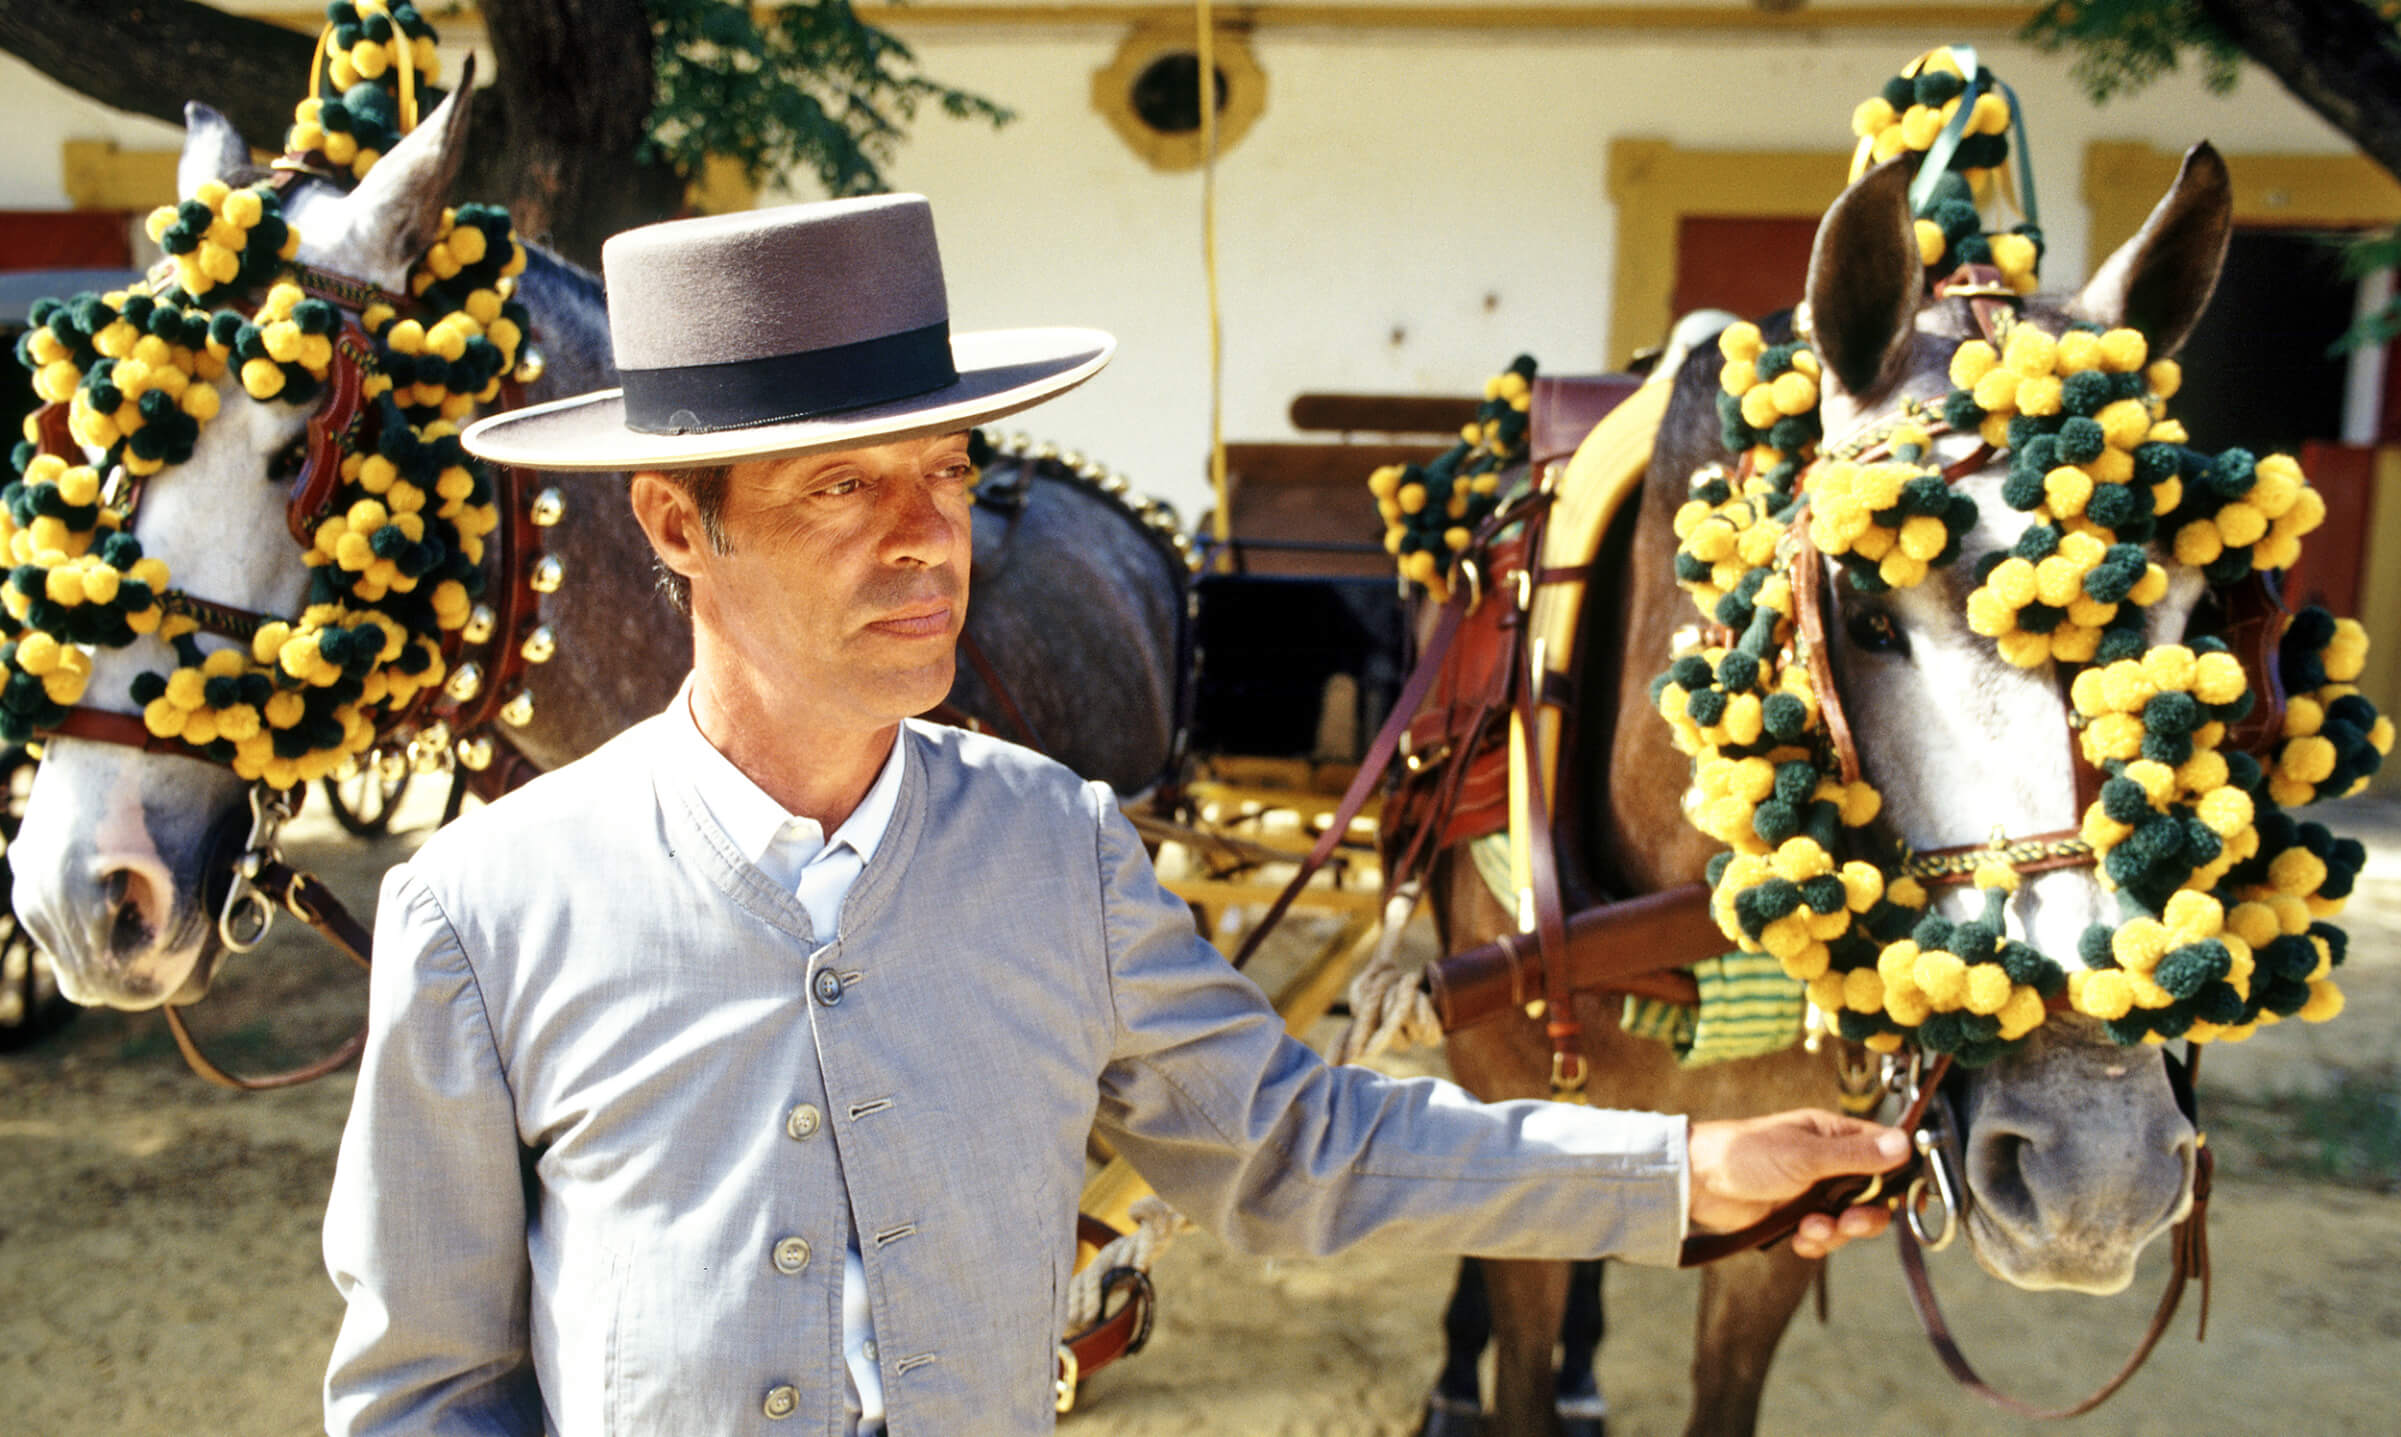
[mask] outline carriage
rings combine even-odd
[[[1294,894],[1342,920],[1279,1000],[1299,1023],[1425,898],[1456,955],[1392,1001],[1453,1031],[1452,1066],[1484,1096],[1586,1096],[1709,1114],[1838,1093],[1837,1051],[1863,1100],[1900,1088],[1924,1155],[1899,1196],[1922,1241],[1964,1226],[1991,1264],[2029,1285],[2122,1286],[2143,1243],[2199,1209],[2207,1172],[2181,1068],[2144,1040],[2245,1030],[2265,1014],[2331,1017],[2332,916],[2357,856],[2309,826],[2251,816],[2354,784],[2391,738],[2355,706],[2356,637],[2313,624],[2300,639],[2211,596],[2205,623],[2254,642],[2234,670],[2189,651],[2148,673],[2146,608],[2171,642],[2216,581],[2275,567],[2301,487],[2267,462],[2189,462],[2151,403],[2162,384],[2120,333],[2169,353],[2205,300],[2224,234],[2224,170],[2200,151],[2138,240],[2065,306],[2028,299],[2021,248],[1922,224],[1908,155],[1864,172],[1821,230],[1807,339],[1744,327],[1671,351],[1651,378],[1551,387],[1563,408],[1533,412],[1534,384],[1500,384],[1461,455],[1388,476],[1379,490],[1416,603],[1387,576],[1303,577],[1247,569],[1270,545],[1207,551],[1099,467],[1024,440],[992,447],[979,507],[977,595],[954,708],[1117,786],[1214,937],[1295,862],[1332,860],[1329,878]],[[494,793],[661,705],[683,667],[623,520],[535,479],[476,473],[448,443],[454,402],[600,388],[609,370],[591,280],[509,238],[503,218],[441,206],[461,116],[437,109],[350,189],[310,156],[258,178],[223,121],[195,112],[182,186],[206,214],[174,216],[180,292],[264,290],[219,336],[202,305],[114,302],[44,318],[54,411],[11,507],[40,591],[12,589],[13,644],[10,714],[52,748],[19,839],[48,875],[27,912],[82,994],[136,1006],[192,995],[281,908],[342,929],[324,895],[278,861],[276,831],[304,786],[356,768],[384,782],[415,766]],[[1638,1003],[1698,996],[1699,979],[1648,979],[1734,948],[1754,956],[1793,1018],[1814,1007],[1823,1043],[1709,1065],[1634,1031]],[[1748,1377],[1708,1394],[1705,1429],[1746,1429],[1774,1341],[1816,1268],[1775,1251],[1709,1269],[1702,1344]],[[1503,1423],[1530,1432],[1558,1418],[1549,1368],[1562,1279],[1532,1272],[1494,1279],[1525,1312],[1502,1353]],[[2092,535],[2185,513],[2168,484],[2216,499],[2178,579]],[[48,792],[144,793],[153,858],[127,863]],[[1138,1340],[1149,1307],[1138,1265],[1101,1254],[1089,1264],[1114,1355]],[[2280,682],[2315,707],[2315,727],[2259,720],[2247,784],[2230,758],[2202,762]],[[2110,1064],[2142,1073],[2118,1127],[2076,1135],[2059,1124]],[[1913,641],[1965,665],[1991,706],[1965,705],[1888,666]],[[2085,1195],[2100,1171],[2117,1206],[2064,1235],[2011,1191]],[[291,270],[217,275],[202,242],[220,224],[251,232]],[[100,338],[120,323],[147,331],[183,383],[121,375]],[[2083,960],[2072,975],[2004,932],[2010,893],[2057,893],[2040,947]],[[397,481],[443,497],[444,554],[430,557],[386,498]],[[1804,449],[1843,464],[1849,519],[1801,512]],[[184,404],[213,342],[257,403]],[[1924,895],[1945,876],[1978,881],[1989,921],[1940,918]],[[2107,656],[2141,672],[2060,693],[2048,669]],[[2004,838],[1959,833],[1957,768],[1995,779],[1974,818]],[[1123,1229],[1135,1190],[1105,1172],[1085,1208]],[[2107,875],[2154,911],[2108,923],[2087,860]],[[1914,848],[1888,864],[1870,834],[1882,800]],[[2083,1157],[2038,1174],[2012,1155],[2083,1141]],[[1368,806],[1386,747],[1406,773],[1380,816]],[[1067,1343],[1060,1400],[1103,1358]],[[140,460],[108,480],[70,461],[95,451]],[[2091,454],[2062,456],[2070,419],[2102,434]],[[455,354],[431,364],[430,334],[457,314]],[[411,288],[440,302],[427,323],[399,317]],[[79,701],[131,691],[139,718]],[[453,273],[411,284],[435,244]],[[1411,669],[1414,649],[1479,657]],[[2003,451],[2048,453],[2027,481]],[[2137,1165],[2096,1155],[2136,1138]]]

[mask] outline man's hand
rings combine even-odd
[[[1821,1179],[1841,1174],[1885,1172],[1899,1165],[1909,1152],[1909,1138],[1901,1130],[1826,1111],[1804,1109],[1745,1120],[1691,1123],[1689,1139],[1691,1225],[1698,1230],[1727,1233],[1756,1222]],[[1818,1213],[1805,1217],[1790,1240],[1796,1255],[1819,1258],[1852,1240],[1882,1234],[1889,1221],[1889,1211],[1879,1205],[1849,1208],[1838,1220]]]

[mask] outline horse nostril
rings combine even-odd
[[[110,949],[117,954],[137,952],[150,946],[155,941],[157,926],[150,914],[158,899],[151,881],[137,869],[119,868],[110,871],[103,880],[103,898],[111,914]]]
[[[2036,1144],[2023,1133],[1996,1126],[1972,1135],[1967,1157],[1971,1190],[1992,1216],[2018,1224],[2030,1223],[2037,1217],[2037,1204],[2025,1168]]]

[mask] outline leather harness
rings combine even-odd
[[[1433,852],[1506,826],[1508,754],[1496,719],[1514,710],[1526,720],[1537,701],[1609,708],[1614,694],[1537,692],[1521,635],[1533,588],[1586,573],[1539,566],[1539,525],[1556,471],[1536,457],[1546,482],[1485,524],[1461,561],[1462,583],[1455,585],[1402,696],[1315,850],[1235,958],[1239,967],[1333,847],[1397,757],[1404,762],[1384,807],[1387,888],[1423,870]],[[1553,826],[1539,782],[1530,783],[1535,911],[1521,931],[1429,963],[1422,980],[1446,1033],[1516,1012],[1539,1013],[1554,1047],[1554,1094],[1580,1098],[1584,1078],[1571,997],[1594,990],[1697,1002],[1688,966],[1726,951],[1706,886],[1694,882],[1561,913]],[[1914,1095],[1899,1124],[1917,1137],[1918,1151],[1890,1173],[1828,1179],[1741,1232],[1688,1236],[1679,1265],[1691,1266],[1781,1241],[1810,1213],[1836,1214],[1865,1200],[1909,1204],[1898,1242],[1914,1305],[1945,1366],[1968,1389],[2021,1416],[2066,1417],[2092,1409],[2128,1380],[2164,1334],[2189,1279],[2201,1279],[2205,1336],[2208,1275],[2206,1214],[2214,1158],[2205,1144],[2197,1151],[2191,1209],[2172,1234],[2174,1268],[2165,1294],[2134,1354],[2098,1391],[2071,1407],[2047,1412],[2001,1394],[1979,1379],[1950,1335],[1925,1274],[1918,1220],[1928,1163],[1927,1122],[1949,1059],[1942,1056]],[[1836,765],[1846,783],[1860,777],[1860,758],[1833,668],[1827,625],[1829,568],[1796,511],[1789,542],[1796,607],[1796,656],[1808,665]],[[2229,593],[2225,636],[2251,681],[2255,710],[2229,732],[2228,746],[2263,749],[2280,733],[2284,692],[2274,657],[2288,617],[2271,583],[2255,575]],[[2077,828],[1903,854],[1903,871],[1929,886],[1966,882],[1981,865],[2000,860],[2025,875],[2095,864],[2094,853]],[[1988,267],[1964,266],[1935,292],[1968,301],[1981,331],[1996,342],[2015,321],[2014,296]],[[1930,406],[1914,404],[1842,446],[1844,458],[1878,458],[1903,421],[1937,434],[1948,428]],[[2105,775],[2085,759],[2073,726],[2068,732],[2080,814],[2096,800]],[[2179,1101],[2197,1126],[2190,1079],[2199,1051],[2189,1046],[2183,1065],[2168,1057]],[[1983,443],[1942,471],[1951,484],[1986,467],[1997,451]],[[1600,416],[1582,417],[1579,438]]]

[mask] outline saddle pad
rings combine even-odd
[[[1538,563],[1545,568],[1579,567],[1593,560],[1610,525],[1628,498],[1637,494],[1673,389],[1674,375],[1656,373],[1592,427],[1561,472]],[[1574,658],[1577,620],[1582,611],[1586,585],[1580,578],[1536,587],[1528,620],[1527,642],[1540,644],[1544,669],[1563,673]],[[1553,798],[1560,716],[1554,704],[1537,709],[1537,734],[1524,736],[1539,755],[1540,780],[1545,798]],[[1526,743],[1512,742],[1512,819],[1526,810]],[[1527,845],[1518,837],[1511,844],[1513,889],[1524,892],[1531,884]],[[1504,895],[1503,902],[1516,912],[1520,906],[1514,896]],[[1523,835],[1523,821],[1512,821],[1512,835]]]

